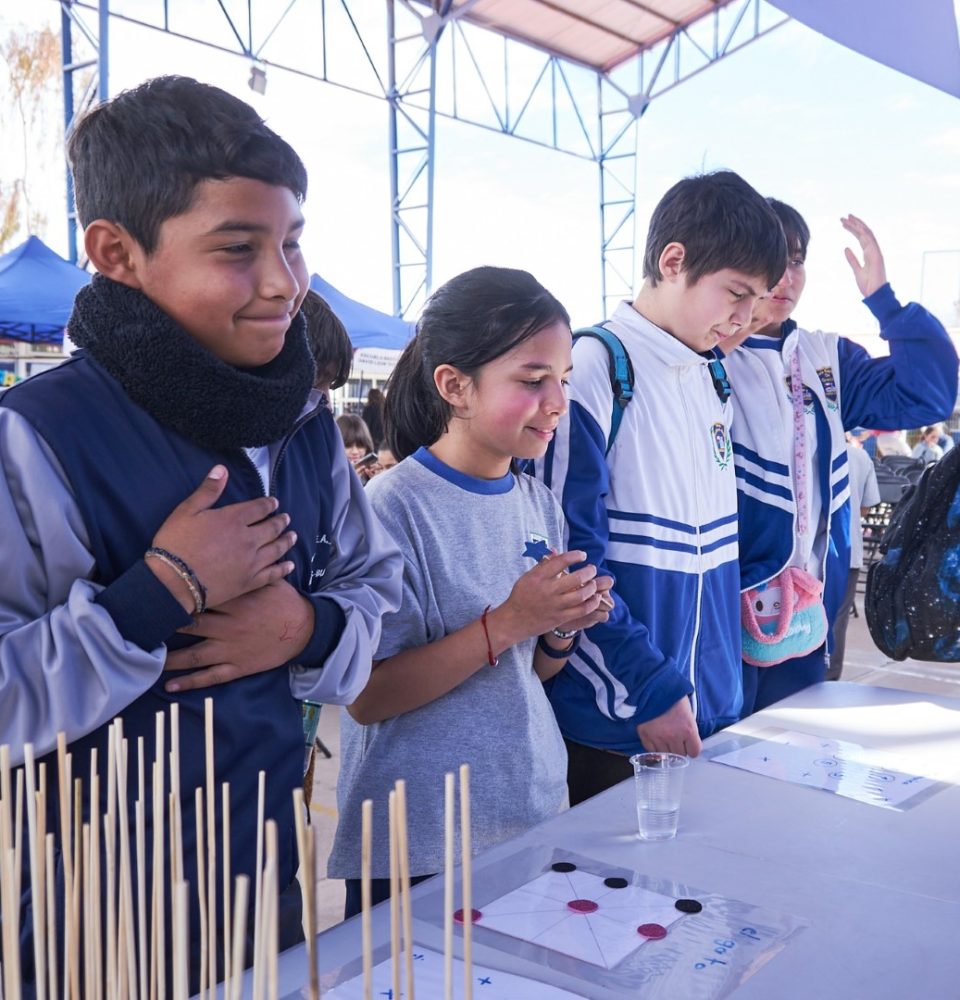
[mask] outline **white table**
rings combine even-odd
[[[649,844],[638,840],[632,780],[620,785],[474,860],[474,880],[482,879],[484,869],[525,846],[546,844],[659,878],[667,878],[802,919],[809,926],[735,992],[736,998],[763,1000],[943,997],[960,995],[960,707],[960,700],[841,682],[815,686],[710,738],[706,748],[727,741],[732,734],[752,735],[771,726],[845,740],[898,753],[905,768],[952,781],[951,786],[899,813],[700,759],[687,770],[678,838]],[[318,939],[321,970],[333,969],[360,952],[359,917],[324,932]],[[280,995],[297,994],[306,979],[303,947],[282,954]],[[474,947],[474,961],[530,975],[522,960]],[[374,910],[375,945],[388,940],[387,906]],[[543,969],[537,976],[571,989],[571,982]],[[416,919],[414,934],[419,942],[442,950],[442,942],[426,940]],[[415,917],[417,898],[429,889],[429,882],[412,890]],[[613,994],[599,989],[590,996],[608,997]]]

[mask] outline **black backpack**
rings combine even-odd
[[[942,460],[926,469],[917,483],[906,491],[897,504],[879,547],[881,559],[869,567],[864,605],[869,632],[877,647],[895,660],[914,659],[944,662],[960,662],[960,447],[952,448]]]

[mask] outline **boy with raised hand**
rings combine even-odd
[[[806,285],[805,261],[811,232],[797,209],[771,197],[768,201],[783,226],[789,253],[787,266],[768,297],[757,303],[751,322],[731,340],[727,362],[737,415],[734,429],[740,510],[741,586],[745,591],[767,581],[789,567],[801,568],[822,583],[826,620],[832,624],[844,600],[850,567],[851,523],[860,513],[851,507],[846,430],[856,427],[915,427],[950,416],[957,396],[957,354],[943,325],[918,303],[900,304],[888,282],[882,250],[869,226],[851,214],[840,223],[857,241],[863,262],[850,247],[844,252],[864,302],[878,322],[890,356],[873,358],[861,347],[838,334],[803,329],[791,318]],[[825,679],[828,660],[827,642],[812,651],[763,668],[743,662],[744,716]],[[790,389],[794,363],[802,379],[802,419],[797,422]],[[805,467],[805,488],[798,489],[797,466]]]
[[[572,805],[633,774],[628,755],[645,750],[698,755],[702,738],[739,717],[741,699],[737,497],[729,429],[732,416],[724,374],[714,350],[749,321],[754,301],[776,282],[786,264],[785,238],[776,217],[762,198],[735,173],[721,172],[683,179],[664,195],[651,217],[644,258],[644,282],[634,303],[623,302],[604,326],[620,340],[632,365],[634,392],[611,444],[614,402],[609,350],[592,336],[576,340],[569,409],[536,472],[560,499],[569,525],[564,548],[585,550],[588,561],[615,578],[615,606],[606,623],[590,628],[564,669],[547,686],[569,754],[568,781]]]
[[[147,762],[154,760],[155,715],[177,701],[180,707],[180,775],[185,878],[196,886],[194,789],[204,783],[204,694],[215,697],[215,782],[232,786],[232,872],[254,875],[258,772],[266,771],[266,815],[279,823],[280,946],[300,936],[292,793],[302,782],[303,736],[299,699],[349,703],[367,681],[381,614],[399,604],[400,557],[375,520],[343,453],[332,417],[313,388],[314,371],[299,309],[309,281],[299,245],[307,174],[298,156],[249,106],[221,90],[184,78],[155,79],[92,110],[75,128],[68,145],[87,254],[99,272],[78,297],[68,329],[81,350],[61,366],[7,391],[0,402],[0,737],[20,760],[26,741],[45,754],[64,730],[76,775],[86,776],[94,747],[104,774],[109,722],[120,714],[133,753],[143,737]],[[192,990],[197,989],[197,935],[192,934]],[[165,664],[197,673],[165,672]]]

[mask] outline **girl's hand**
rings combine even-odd
[[[539,636],[567,621],[574,621],[589,617],[601,607],[601,591],[597,583],[596,568],[589,564],[573,572],[567,572],[568,567],[585,560],[586,554],[580,550],[547,557],[517,580],[507,600],[489,614],[488,623],[498,636],[500,648],[507,648],[533,636]]]
[[[599,606],[592,612],[577,619],[561,622],[558,627],[564,631],[586,630],[594,625],[608,621],[610,613],[614,606],[614,602],[610,592],[614,582],[612,576],[594,577],[599,597]]]
[[[865,260],[861,266],[853,250],[845,248],[845,256],[852,269],[862,297],[867,298],[887,282],[883,256],[875,236],[868,226],[860,219],[851,214],[841,219],[842,227],[857,238]]]

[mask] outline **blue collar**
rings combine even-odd
[[[788,336],[797,328],[798,324],[793,319],[787,319],[781,326],[779,338],[771,336],[752,335],[745,340],[741,346],[763,349],[781,351],[784,343]]]
[[[480,479],[466,474],[449,466],[431,453],[426,447],[420,447],[411,457],[430,471],[463,490],[476,494],[487,495],[506,494],[513,489],[515,477],[512,472],[506,473],[503,477],[492,480]]]

